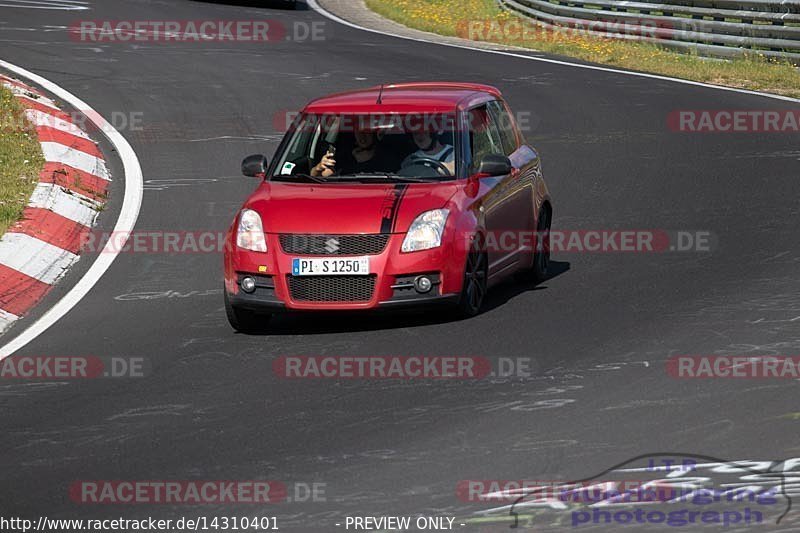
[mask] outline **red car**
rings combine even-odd
[[[228,232],[225,259],[225,302],[229,321],[236,330],[247,332],[262,328],[272,313],[294,310],[363,310],[447,304],[463,318],[478,314],[490,286],[522,270],[540,279],[547,276],[552,203],[542,176],[539,155],[526,142],[498,88],[471,83],[410,83],[384,86],[332,95],[311,102],[294,121],[271,162],[261,155],[248,157],[241,166],[244,174],[262,181],[245,203]]]

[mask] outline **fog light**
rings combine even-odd
[[[256,286],[256,280],[251,277],[244,277],[241,282],[241,287],[244,292],[249,293],[254,293]]]
[[[420,293],[427,293],[431,291],[432,285],[431,279],[425,276],[420,276],[415,279],[414,284],[416,290]]]

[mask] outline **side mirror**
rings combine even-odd
[[[251,155],[242,161],[242,174],[247,177],[262,178],[266,177],[267,169],[269,165],[268,159],[263,155]]]
[[[513,169],[512,163],[506,155],[492,154],[488,155],[484,156],[480,163],[477,173],[486,176],[496,176],[507,175],[511,173]]]

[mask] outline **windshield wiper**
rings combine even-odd
[[[341,178],[352,178],[358,180],[364,180],[383,179],[394,182],[402,182],[425,183],[433,181],[439,181],[435,178],[421,178],[400,176],[400,175],[393,173],[357,173],[339,177]]]
[[[288,175],[278,175],[272,176],[271,180],[288,181],[295,181],[294,178],[298,178],[305,179],[317,183],[328,183],[330,180],[326,178],[313,176],[309,174],[304,174],[300,174]]]

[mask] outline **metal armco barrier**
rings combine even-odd
[[[758,54],[771,58],[782,58],[800,66],[800,0],[664,0],[660,3],[617,0],[499,0],[505,7],[534,19],[541,25],[554,31],[576,30],[589,35],[652,42],[669,48],[694,52],[700,55],[726,58]]]

